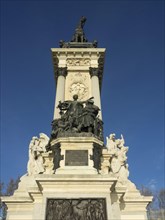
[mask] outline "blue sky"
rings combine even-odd
[[[28,146],[32,136],[37,136],[41,131],[49,135],[51,131],[51,123],[53,115],[55,88],[52,59],[50,48],[59,47],[59,40],[69,41],[82,14],[88,18],[85,27],[85,33],[89,41],[98,40],[98,47],[106,48],[106,53],[102,91],[102,108],[104,124],[104,137],[115,132],[118,139],[123,133],[127,147],[129,145],[128,160],[131,180],[139,187],[143,184],[158,189],[164,186],[164,83],[164,20],[163,1],[21,1],[1,1],[1,8],[1,179],[6,182],[12,177],[25,175],[28,158]]]

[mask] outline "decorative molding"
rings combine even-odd
[[[75,58],[77,59],[73,58],[69,58],[66,60],[67,66],[90,66],[90,59],[88,58]]]

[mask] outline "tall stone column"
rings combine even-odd
[[[57,76],[58,76],[57,80],[56,93],[55,103],[54,114],[54,118],[52,119],[56,119],[60,117],[59,110],[57,107],[59,103],[59,101],[62,101],[63,102],[65,98],[65,78],[67,74],[67,67],[60,67],[62,68],[58,68],[58,71]]]
[[[101,104],[100,93],[99,78],[98,79],[99,74],[99,70],[98,68],[94,68],[90,67],[89,70],[91,77],[92,94],[92,95],[94,98],[94,104],[100,108],[99,114],[99,118],[102,120]]]

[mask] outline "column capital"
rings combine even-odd
[[[99,74],[99,68],[97,68],[89,67],[89,72],[92,78],[92,76],[97,76],[98,78]]]
[[[67,67],[58,67],[57,74],[58,78],[59,76],[63,76],[66,77],[67,73]]]

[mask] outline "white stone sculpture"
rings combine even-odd
[[[110,134],[109,137],[106,137],[107,142],[106,146],[108,151],[110,154],[110,173],[118,177],[119,183],[120,181],[123,185],[124,184],[128,181],[129,172],[128,169],[127,158],[126,154],[129,148],[124,146],[125,142],[123,136],[124,135],[121,135],[121,139],[116,139],[115,134]]]
[[[107,140],[106,148],[107,146],[108,151],[112,151],[112,150],[116,149],[116,143],[115,134],[110,134],[109,137],[106,137],[106,142]]]
[[[46,134],[42,133],[39,134],[39,138],[37,137],[32,137],[32,140],[30,141],[29,148],[29,159],[27,169],[28,171],[28,175],[31,175],[43,173],[45,169],[44,168],[44,163],[42,153],[46,152],[46,150],[45,146],[48,144],[49,138]]]

